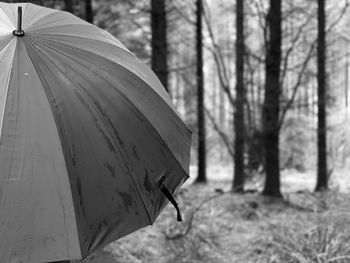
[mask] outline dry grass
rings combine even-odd
[[[269,247],[269,255],[265,256],[268,260],[265,261],[270,263],[277,262],[295,263],[320,262],[350,262],[350,234],[344,229],[348,229],[349,225],[348,219],[342,219],[335,222],[331,221],[320,222],[319,225],[305,231],[301,231],[300,229],[292,229],[284,225],[276,226],[271,230],[272,236],[272,240],[267,243],[267,247]]]
[[[335,191],[322,194],[316,194],[308,192],[290,193],[286,195],[285,201],[265,198],[258,194],[248,194],[242,195],[230,193],[231,181],[214,181],[207,185],[187,185],[176,197],[183,212],[184,222],[180,224],[176,222],[176,215],[172,206],[168,206],[152,227],[145,228],[115,242],[103,250],[97,252],[84,262],[91,263],[145,263],[149,262],[158,263],[188,262],[193,263],[206,262],[225,263],[237,262],[256,263],[333,262],[350,262],[350,214],[349,195]],[[223,190],[223,195],[215,190],[219,188]]]
[[[348,230],[350,226],[350,213],[348,201],[348,196],[335,191],[316,195],[309,193],[303,193],[306,200],[314,199],[313,212],[310,212],[308,216],[300,214],[298,218],[289,217],[283,221],[270,224],[269,229],[270,237],[264,239],[262,247],[266,249],[267,253],[261,257],[257,262],[277,263],[279,262],[294,263],[305,263],[312,262],[319,263],[334,262],[343,263],[350,262],[350,232]]]

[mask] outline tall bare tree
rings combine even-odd
[[[317,58],[317,72],[318,94],[318,118],[317,137],[318,155],[317,178],[316,191],[324,190],[328,188],[327,155],[326,134],[326,67],[326,47],[325,40],[326,36],[325,31],[325,0],[318,0],[318,25]]]
[[[93,23],[93,15],[92,4],[92,0],[85,0],[85,11],[86,21],[90,23]]]
[[[280,186],[279,146],[279,99],[281,91],[280,82],[281,47],[282,38],[281,27],[281,22],[282,18],[281,11],[281,0],[270,0],[270,5],[267,17],[268,29],[268,36],[266,60],[266,69],[265,96],[263,108],[263,132],[264,140],[265,162],[266,179],[263,194],[277,197],[281,197]]]
[[[196,0],[196,40],[197,62],[197,108],[198,130],[198,174],[196,182],[203,183],[207,181],[206,174],[206,138],[205,119],[204,112],[205,114],[204,101],[204,84],[203,61],[203,54],[202,31],[202,15],[203,5],[202,0]]]
[[[236,104],[234,118],[235,141],[234,144],[235,153],[234,164],[234,170],[233,191],[238,192],[242,192],[244,189],[244,138],[245,134],[244,115],[244,56],[245,52],[244,39],[244,5],[243,0],[236,0],[236,67]]]
[[[165,0],[151,0],[151,19],[152,39],[151,43],[152,47],[152,68],[162,83],[165,89],[168,91],[168,77],[167,54],[167,26],[166,17]]]

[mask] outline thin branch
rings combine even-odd
[[[233,96],[230,88],[228,82],[226,82],[222,74],[222,66],[216,52],[214,51],[213,50],[212,55],[213,55],[217,70],[218,74],[218,78],[220,83],[220,85],[223,89],[229,100],[231,104],[231,105],[235,105],[235,100]]]
[[[298,90],[302,81],[304,74],[305,71],[311,58],[312,58],[313,52],[316,46],[317,42],[316,40],[315,40],[309,49],[309,50],[305,59],[302,65],[302,67],[298,75],[297,81],[293,87],[293,92],[291,98],[287,101],[286,106],[282,109],[282,113],[280,118],[278,127],[281,128],[287,112],[288,110],[291,106],[294,101],[295,98]]]
[[[265,58],[262,56],[260,56],[255,53],[247,46],[246,49],[246,55],[247,55],[251,57],[257,61],[259,63],[260,63],[264,64],[265,62]]]
[[[283,64],[281,78],[280,82],[280,86],[283,87],[285,78],[287,73],[288,68],[289,58],[294,49],[296,45],[296,44],[300,38],[300,37],[303,32],[304,28],[308,25],[310,21],[313,17],[311,16],[309,16],[307,20],[299,27],[297,32],[295,36],[292,40],[292,42],[288,49],[287,48],[286,54],[284,58],[284,62]]]
[[[339,23],[346,13],[347,10],[349,6],[349,4],[348,0],[345,0],[345,5],[342,10],[342,11],[339,16],[329,27],[326,31],[326,33],[328,33],[332,31],[335,26]]]
[[[222,140],[226,147],[231,157],[234,159],[235,156],[233,146],[232,148],[232,143],[229,141],[228,137],[220,128],[216,122],[215,119],[211,114],[209,110],[205,107],[205,111],[206,115],[209,119],[212,124],[214,129],[218,134]]]
[[[265,13],[261,10],[265,7],[263,7],[261,2],[260,1],[256,1],[254,2],[256,7],[259,19],[259,23],[261,28],[262,28],[263,32],[263,37],[265,45],[266,50],[267,49],[268,39],[267,34],[268,36],[268,26],[266,21],[267,21],[268,14]]]
[[[174,2],[175,1],[168,1],[167,3],[171,4],[172,9],[176,11],[180,16],[181,17],[187,22],[192,25],[195,25],[196,23],[196,22],[190,19],[186,13],[177,6]]]
[[[203,9],[203,16],[205,20],[210,38],[213,46],[213,49],[209,49],[213,56],[217,69],[219,81],[221,86],[224,90],[225,94],[227,95],[231,105],[235,105],[235,100],[232,94],[231,90],[229,86],[229,79],[227,71],[227,69],[224,62],[222,53],[220,48],[218,44],[216,43],[215,38],[207,12]],[[204,1],[204,6],[207,8],[208,7],[206,1]]]
[[[145,6],[146,4],[141,1],[142,6],[140,6],[140,1],[133,1],[131,0],[126,2],[129,4],[130,8],[133,8],[141,12],[147,13],[151,13],[151,9],[150,7],[146,8]]]

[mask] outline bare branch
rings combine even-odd
[[[251,57],[257,61],[259,63],[260,63],[264,64],[265,62],[265,58],[256,54],[247,46],[245,52],[246,50],[246,55],[247,55]]]
[[[297,81],[293,87],[293,92],[291,97],[286,104],[286,105],[282,110],[281,116],[279,122],[279,126],[278,124],[279,129],[281,128],[287,112],[288,110],[291,106],[294,101],[295,98],[298,90],[302,81],[304,74],[305,71],[311,58],[312,58],[313,52],[316,46],[317,42],[316,39],[310,47],[306,57],[302,65],[302,67],[298,75]]]
[[[141,1],[127,1],[128,5],[129,3],[130,8],[132,8],[139,11],[139,12],[150,13],[151,13],[151,8],[149,7],[145,7],[146,5],[143,1],[139,2]]]
[[[331,32],[336,25],[340,22],[346,13],[347,10],[349,6],[349,4],[348,0],[345,0],[345,4],[342,10],[342,11],[337,19],[330,25],[328,29],[326,29],[326,33],[327,33]]]
[[[178,7],[175,3],[175,1],[168,1],[167,3],[171,4],[171,8],[179,14],[180,16],[181,17],[187,22],[192,25],[195,25],[196,23],[195,21],[191,20],[185,12]]]
[[[203,10],[203,16],[205,20],[207,27],[210,39],[212,43],[213,47],[213,49],[209,49],[213,56],[217,69],[218,76],[220,84],[228,98],[231,104],[231,105],[235,105],[235,100],[232,94],[229,84],[229,79],[226,66],[224,62],[223,56],[220,47],[216,42],[207,11]],[[206,1],[204,1],[204,6],[207,8],[208,7]]]
[[[308,25],[310,21],[313,17],[311,16],[309,16],[307,20],[300,26],[299,26],[298,30],[296,34],[292,40],[292,42],[288,49],[287,48],[286,54],[284,58],[284,62],[283,64],[281,77],[280,82],[280,86],[283,87],[285,78],[287,73],[288,69],[289,58],[294,49],[296,45],[296,44],[300,38],[300,37],[303,32],[304,28]]]
[[[216,122],[214,117],[211,115],[210,111],[206,108],[205,107],[205,112],[207,116],[211,122],[215,131],[216,131],[224,143],[231,157],[234,159],[235,153],[234,155],[234,150],[232,146],[232,144],[229,140],[227,135],[222,131]]]
[[[254,3],[258,14],[259,22],[260,26],[263,31],[263,37],[265,45],[265,48],[267,48],[268,39],[267,34],[268,36],[267,27],[267,18],[268,14],[267,14],[261,10],[265,7],[263,7],[261,2],[259,1],[255,1]]]

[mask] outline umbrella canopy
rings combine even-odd
[[[160,82],[149,68],[143,64],[112,35],[68,13],[41,7],[31,4],[10,4],[0,3],[0,224],[0,262],[47,262],[63,260],[81,259],[96,249],[139,228],[153,223],[168,201],[162,191],[171,199],[171,195],[188,177],[191,132],[181,120]],[[18,28],[18,5],[23,9],[22,28]]]

